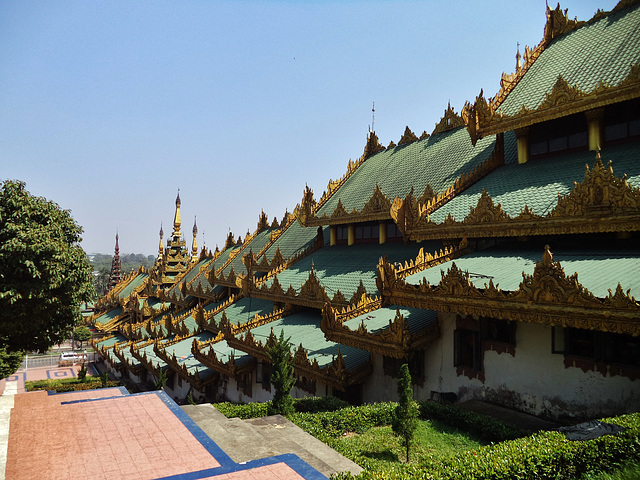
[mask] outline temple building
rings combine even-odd
[[[272,398],[271,369],[266,348],[282,330],[294,353],[296,381],[293,396],[335,396],[357,403],[396,399],[397,372],[403,363],[410,364],[415,398],[454,401],[478,399],[555,420],[571,420],[636,411],[640,400],[640,279],[640,2],[623,0],[610,12],[599,11],[588,21],[571,20],[561,8],[548,9],[541,43],[517,54],[514,74],[502,74],[499,93],[488,99],[482,93],[458,113],[449,105],[431,133],[414,134],[408,127],[398,141],[382,146],[375,131],[369,131],[363,153],[338,180],[331,180],[319,199],[306,187],[300,204],[278,221],[261,212],[255,230],[240,240],[230,232],[221,251],[197,250],[195,221],[191,251],[181,233],[180,198],[176,199],[173,233],[164,245],[162,228],[158,258],[151,272],[141,269],[124,278],[100,300],[90,321],[104,336],[93,343],[113,373],[150,386],[166,377],[165,391],[180,402],[189,396],[210,400],[263,401]]]

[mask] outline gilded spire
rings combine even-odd
[[[163,251],[163,231],[162,224],[161,222],[161,227],[159,233],[160,240],[159,243],[159,257],[162,257]]]
[[[180,210],[181,202],[179,194],[179,190],[178,188],[178,192],[175,204],[176,204],[176,208],[174,218],[174,231],[172,235],[174,237],[180,237],[181,235],[180,229],[181,227],[181,219]]]
[[[192,232],[193,232],[192,254],[192,258],[194,261],[197,260],[197,245],[196,238],[198,230],[197,227],[196,222],[196,218],[194,215],[194,224]]]
[[[120,281],[122,277],[121,261],[119,255],[119,237],[117,232],[116,237],[114,256],[112,262],[112,266],[109,278],[109,282],[107,286],[107,292],[116,286]]]

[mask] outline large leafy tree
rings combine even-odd
[[[25,188],[24,182],[8,180],[0,183],[0,346],[8,352],[27,351],[46,351],[50,346],[63,341],[80,320],[80,303],[90,300],[93,290],[92,269],[84,251],[80,246],[82,229],[72,218],[69,211],[61,209],[57,204],[44,198],[31,195]]]

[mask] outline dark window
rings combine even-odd
[[[409,369],[412,379],[412,383],[417,384],[422,384],[424,381],[424,350],[417,350],[412,353],[408,361],[404,358],[396,358],[387,356],[383,356],[383,372],[387,375],[393,378],[397,378],[401,367],[403,364],[408,363]]]
[[[387,238],[389,239],[398,238],[402,238],[402,235],[398,228],[396,224],[392,222],[388,222],[390,223],[387,223]]]
[[[605,107],[604,128],[604,136],[605,142],[613,142],[640,135],[640,99],[630,100]]]
[[[337,240],[340,241],[342,240],[347,241],[348,239],[348,226],[346,225],[339,225],[336,227],[337,233]]]
[[[617,364],[632,367],[640,367],[640,337],[634,337],[630,335],[612,333],[572,328],[564,328],[564,353],[571,356],[580,357],[604,364]]]
[[[355,237],[356,243],[377,243],[379,238],[379,222],[367,222],[355,226]]]
[[[252,398],[252,386],[253,376],[251,372],[247,373],[237,375],[237,389],[247,396]]]
[[[454,366],[466,368],[478,371],[482,369],[481,360],[481,349],[479,333],[480,332],[463,329],[454,330]]]
[[[515,346],[515,328],[516,322],[500,319],[481,317],[482,340],[487,342],[505,344]]]
[[[587,124],[585,115],[581,113],[530,126],[529,141],[529,152],[532,157],[553,153],[566,150],[581,149],[586,148],[588,143]]]

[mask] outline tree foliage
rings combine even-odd
[[[23,358],[23,353],[19,351],[17,352],[7,352],[5,347],[0,347],[0,379],[6,378],[13,374],[20,366],[21,362]]]
[[[281,330],[280,336],[274,339],[272,343],[267,345],[267,351],[272,368],[271,381],[275,390],[272,406],[275,413],[283,415],[288,415],[294,412],[293,399],[290,393],[295,383],[293,361],[289,343],[290,337],[285,339],[283,330]]]
[[[92,335],[90,329],[87,327],[82,325],[77,327],[74,330],[74,337],[76,342],[79,342],[79,347],[81,347],[83,342],[88,341],[91,337]]]
[[[413,399],[413,391],[411,385],[411,377],[408,366],[406,363],[401,366],[398,381],[397,389],[399,398],[399,402],[396,408],[392,425],[393,432],[400,437],[401,443],[406,450],[406,461],[409,462],[410,454],[410,445],[418,425],[419,412],[417,404]]]
[[[44,198],[31,195],[25,188],[24,182],[8,180],[0,183],[0,344],[9,352],[24,350],[45,352],[51,345],[60,343],[67,337],[80,318],[80,303],[90,300],[93,290],[91,267],[80,244],[82,229],[72,218],[69,211],[61,209],[57,204]]]

